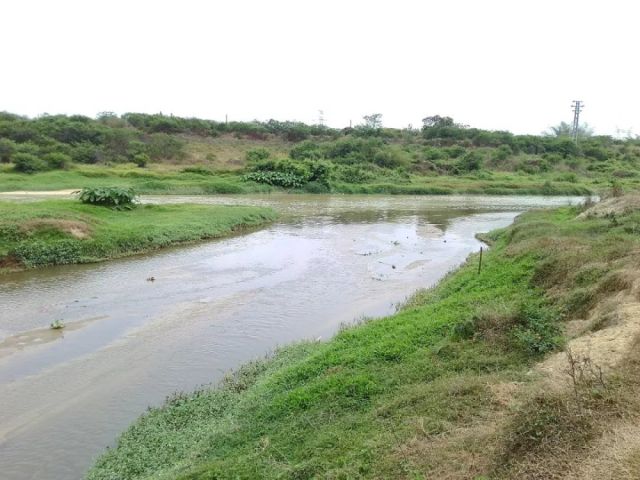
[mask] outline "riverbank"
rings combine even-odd
[[[308,478],[313,477],[392,478],[637,478],[639,445],[635,418],[640,414],[638,356],[632,348],[638,336],[637,273],[629,267],[638,263],[640,212],[636,201],[615,199],[584,212],[578,206],[523,214],[513,226],[485,236],[494,245],[484,256],[480,273],[477,255],[431,290],[418,294],[397,315],[347,328],[327,343],[301,343],[283,349],[268,359],[246,365],[216,389],[175,396],[162,408],[150,410],[120,437],[117,447],[104,454],[89,475],[89,479],[124,478]],[[574,353],[570,362],[563,350],[568,345]]]
[[[403,179],[382,176],[375,180],[362,183],[351,183],[338,180],[332,182],[327,186],[312,182],[299,188],[286,189],[245,180],[241,172],[215,172],[202,168],[154,165],[142,170],[129,164],[109,167],[84,165],[73,167],[67,170],[55,170],[27,175],[4,170],[0,176],[0,192],[31,191],[50,191],[109,185],[134,188],[141,194],[205,195],[210,194],[241,194],[279,192],[306,193],[385,194],[443,195],[454,194],[523,195],[589,195],[608,188],[610,183],[598,178],[594,179],[563,175],[552,172],[532,175],[521,172],[492,172],[486,171],[457,176],[433,175],[410,175]]]
[[[95,262],[149,251],[180,244],[225,236],[246,228],[258,227],[275,219],[276,213],[269,208],[201,205],[139,205],[130,210],[116,210],[109,208],[82,204],[76,201],[55,199],[33,202],[0,202],[0,273],[50,265]]]

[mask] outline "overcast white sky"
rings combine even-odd
[[[148,0],[6,0],[0,4],[0,109],[31,116],[43,113],[79,113],[92,116],[101,111],[162,113],[223,120],[226,113],[233,120],[295,119],[315,124],[321,108],[329,125],[337,127],[360,122],[363,114],[380,112],[385,126],[419,126],[423,117],[434,114],[447,115],[472,126],[537,134],[562,120],[572,121],[571,101],[578,98],[587,104],[581,118],[601,134],[615,134],[618,128],[640,133],[640,2],[636,0],[577,1],[569,0],[338,1],[236,0],[230,1]]]

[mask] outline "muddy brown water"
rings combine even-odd
[[[394,313],[396,306],[418,289],[431,286],[481,246],[474,234],[509,225],[517,214],[527,209],[580,202],[577,197],[393,196],[333,196],[271,195],[267,196],[145,197],[144,201],[266,205],[281,211],[281,219],[267,228],[244,235],[96,264],[58,267],[0,276],[0,477],[5,480],[82,478],[97,456],[149,405],[160,405],[168,394],[219,381],[226,372],[283,344],[302,339],[327,339],[345,322]],[[64,330],[50,330],[48,325],[59,318],[67,325]]]

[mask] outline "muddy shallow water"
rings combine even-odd
[[[268,228],[245,235],[98,264],[60,267],[0,276],[0,475],[2,479],[80,479],[97,456],[149,405],[159,405],[170,393],[217,381],[229,370],[250,359],[262,356],[279,345],[301,339],[329,338],[340,325],[367,316],[383,316],[395,311],[396,305],[419,288],[430,286],[481,246],[474,234],[508,225],[521,210],[576,202],[580,199],[564,197],[299,196],[273,195],[265,196],[183,197],[144,197],[146,202],[184,202],[270,205],[281,212],[281,218]],[[60,318],[67,326],[62,330],[50,330],[47,325]]]

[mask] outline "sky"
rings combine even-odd
[[[189,0],[81,0],[8,0],[0,3],[0,110],[31,116],[62,113],[94,116],[102,111],[158,113],[218,120],[266,120],[270,118],[317,123],[321,109],[326,123],[336,128],[361,123],[363,114],[382,113],[385,127],[420,127],[422,117],[439,114],[474,127],[537,134],[562,121],[572,122],[571,100],[582,100],[585,105],[581,118],[599,134],[615,135],[630,130],[640,135],[640,27],[640,3],[636,0],[510,0],[385,1]]]

